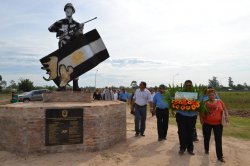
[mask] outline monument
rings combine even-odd
[[[0,150],[3,150],[26,156],[32,153],[64,152],[69,151],[94,151],[108,148],[117,143],[126,140],[126,103],[118,101],[92,101],[92,94],[79,91],[78,81],[78,77],[91,69],[109,57],[108,52],[99,34],[95,29],[84,34],[82,33],[84,25],[73,20],[72,16],[75,12],[75,7],[69,3],[63,8],[66,14],[66,18],[56,22],[48,29],[52,32],[56,32],[59,39],[59,49],[39,60],[43,65],[42,69],[47,71],[49,78],[43,78],[47,81],[53,80],[58,87],[58,91],[43,94],[43,102],[15,103],[0,106]],[[66,91],[66,85],[73,80],[73,91]]]
[[[73,79],[73,91],[79,91],[78,81],[78,77],[96,66],[103,61],[109,57],[108,52],[99,34],[96,29],[93,30],[83,35],[83,31],[84,23],[81,24],[75,21],[72,16],[76,12],[74,7],[71,3],[65,4],[64,10],[67,18],[57,21],[49,27],[49,32],[56,32],[56,36],[59,40],[59,49],[46,56],[40,60],[43,66],[42,69],[47,71],[47,74],[49,74],[49,78],[47,80],[44,76],[43,78],[47,81],[53,80],[60,90],[65,90],[68,83]],[[92,19],[86,22],[94,20]]]

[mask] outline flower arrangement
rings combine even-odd
[[[176,110],[189,111],[197,111],[200,107],[200,102],[196,100],[186,99],[173,99],[171,102],[171,108]]]
[[[180,99],[174,99],[176,92],[184,92],[185,90],[185,89],[181,83],[181,86],[173,86],[169,85],[168,88],[168,92],[166,96],[165,94],[165,102],[166,102],[170,105],[170,109],[173,111],[177,110],[188,111],[197,111],[202,114],[207,114],[207,109],[203,100],[200,101],[199,99],[203,96],[206,89],[205,86],[199,85],[200,86],[194,85],[196,86],[192,87],[191,92],[196,92],[198,95],[196,100],[194,99],[184,99],[186,98]]]

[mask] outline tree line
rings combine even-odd
[[[13,91],[23,92],[27,92],[32,90],[43,89],[47,89],[53,91],[51,90],[56,90],[56,87],[54,86],[34,86],[34,84],[31,80],[27,79],[22,79],[21,77],[17,83],[13,80],[10,81],[9,84],[3,79],[1,75],[0,76],[0,92],[5,93],[9,93]]]
[[[5,93],[9,93],[14,90],[14,91],[23,92],[27,92],[32,90],[41,89],[47,89],[52,91],[57,89],[57,87],[55,86],[34,86],[33,82],[31,80],[27,79],[22,79],[21,77],[17,83],[13,80],[10,81],[9,84],[3,79],[1,75],[0,76],[0,92]],[[228,86],[224,86],[221,84],[216,76],[214,76],[210,79],[208,79],[208,86],[210,86],[220,91],[228,91],[232,90],[243,91],[248,91],[250,90],[250,86],[245,83],[242,85],[243,84],[239,84],[235,85],[233,80],[232,77],[228,77]],[[120,86],[118,87],[113,86],[110,88],[116,89],[120,89],[124,88],[128,91],[132,91],[131,92],[137,88],[138,87],[137,82],[138,81],[132,81],[129,87]],[[84,88],[84,89],[88,89],[90,91],[94,91],[96,87],[92,86],[89,86]]]
[[[221,85],[216,76],[213,76],[211,80],[210,78],[208,81],[208,86],[210,86],[218,90],[225,91],[235,90],[242,91],[246,91],[250,90],[250,86],[246,83],[242,84],[244,85],[240,84],[235,85],[233,80],[232,77],[228,77],[228,85],[226,86]]]

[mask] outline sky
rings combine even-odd
[[[54,85],[53,81],[47,82],[41,77],[49,77],[41,68],[40,59],[59,48],[55,33],[48,32],[48,27],[58,20],[65,18],[64,5],[69,2],[75,6],[76,12],[73,17],[76,21],[81,22],[97,17],[94,21],[87,23],[84,27],[84,33],[97,28],[110,54],[110,58],[80,77],[79,83],[81,87],[95,86],[95,77],[97,87],[112,86],[130,86],[131,81],[145,81],[150,86],[156,86],[160,84],[179,84],[188,79],[192,80],[194,84],[208,84],[208,80],[215,76],[222,85],[228,86],[228,77],[232,77],[234,84],[241,84],[245,83],[250,84],[250,0],[244,0],[130,0],[75,0],[69,1],[61,0],[43,0],[39,1],[29,0],[22,1],[18,0],[1,1],[0,19],[1,23],[0,30],[0,75],[9,83],[10,79],[18,82],[21,78],[33,80],[35,86]]]

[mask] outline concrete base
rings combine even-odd
[[[79,91],[52,91],[54,92],[49,92],[43,93],[43,102],[91,102],[92,98],[92,93],[83,92]]]
[[[26,156],[31,153],[37,152],[41,153],[54,152],[79,151],[93,151],[106,149],[119,142],[126,140],[126,104],[118,101],[93,101],[89,103],[71,102],[41,103],[43,102],[17,103],[0,106],[0,150],[4,150]],[[45,146],[45,130],[46,124],[45,111],[48,109],[71,109],[69,108],[79,109],[79,108],[83,109],[83,144],[66,145]]]

